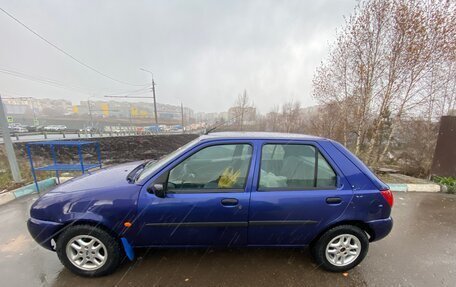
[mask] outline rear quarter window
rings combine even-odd
[[[288,190],[292,189],[297,190],[303,190],[321,188],[336,188],[337,176],[333,169],[316,147],[308,144],[265,144],[262,148],[262,152],[260,168],[259,190],[266,190],[270,189],[281,190]]]

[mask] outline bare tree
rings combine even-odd
[[[271,131],[274,132],[280,131],[280,124],[279,120],[280,120],[279,110],[279,106],[275,105],[266,115],[266,129]]]
[[[379,153],[381,133],[381,126],[375,130],[369,149],[370,158],[372,163],[376,163],[387,151],[397,126],[404,115],[429,101],[433,94],[441,89],[444,82],[440,76],[438,87],[434,85],[434,91],[424,90],[426,78],[436,74],[436,68],[441,65],[446,53],[444,47],[448,35],[442,32],[448,25],[447,20],[447,4],[437,1],[429,3],[414,3],[410,1],[396,1],[393,6],[393,13],[391,19],[391,26],[386,44],[386,52],[390,51],[389,56],[384,59],[387,65],[388,77],[385,91],[382,95],[382,100],[389,102],[386,106],[388,112],[392,112],[394,116],[383,152]]]
[[[299,132],[299,131],[301,124],[300,110],[301,108],[300,103],[296,101],[291,101],[284,103],[282,107],[282,114],[281,114],[283,121],[282,119],[284,130],[284,131],[288,133],[293,132]]]
[[[238,127],[240,131],[244,130],[244,123],[246,119],[247,116],[251,121],[253,116],[254,117],[256,112],[247,94],[246,90],[244,90],[244,92],[238,96],[238,97],[235,103],[235,106],[231,108],[233,116]]]
[[[450,1],[440,0],[421,1],[407,0],[367,0],[359,3],[353,15],[347,21],[332,48],[329,56],[316,71],[313,83],[313,95],[327,112],[337,110],[339,123],[331,124],[328,120],[318,119],[321,128],[326,129],[325,133],[338,138],[367,160],[373,166],[384,159],[405,118],[410,119],[421,117],[420,122],[429,114],[428,121],[433,121],[448,110],[454,108],[456,35],[456,4]]]

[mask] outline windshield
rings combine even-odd
[[[168,163],[174,158],[178,155],[182,153],[189,147],[195,145],[198,141],[199,143],[199,138],[193,140],[174,151],[164,156],[158,160],[156,161],[152,161],[146,164],[146,165],[139,175],[137,177],[135,182],[140,182],[147,178],[152,174]]]

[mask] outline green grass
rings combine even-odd
[[[18,159],[19,168],[21,173],[22,178],[22,182],[18,183],[14,183],[12,176],[7,160],[0,158],[0,192],[4,190],[12,190],[28,184],[33,183],[33,177],[31,171],[29,162],[25,160]],[[51,171],[36,171],[37,181],[53,177],[55,177],[55,172]],[[61,176],[72,177],[81,175],[81,172],[66,172],[59,175]]]
[[[12,190],[19,187],[26,185],[33,182],[33,178],[31,172],[29,164],[26,162],[19,162],[19,167],[23,181],[20,183],[14,183],[11,172],[7,161],[1,161],[0,166],[1,171],[0,174],[0,191],[7,190]],[[41,172],[37,173],[37,180],[42,180],[54,176],[54,173],[50,172]]]
[[[433,178],[434,182],[443,185],[447,187],[447,192],[453,194],[455,194],[456,192],[456,178],[452,177],[441,177],[437,176]]]

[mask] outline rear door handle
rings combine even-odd
[[[326,198],[326,203],[329,204],[338,204],[342,202],[342,199],[339,197],[330,197]]]
[[[226,198],[221,200],[221,204],[224,206],[235,206],[239,203],[238,199],[232,198]]]

